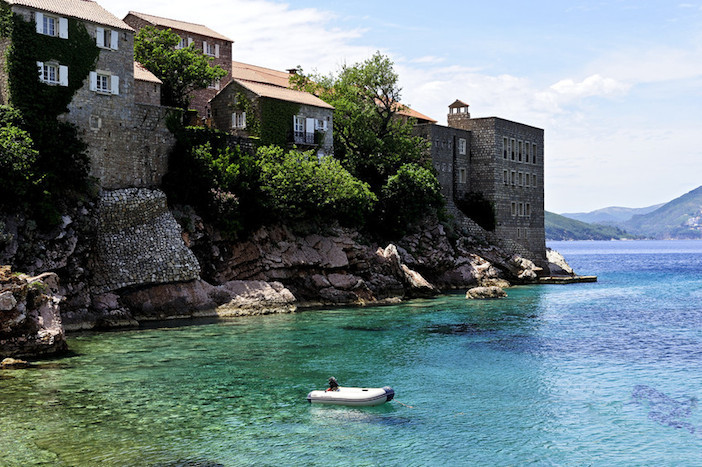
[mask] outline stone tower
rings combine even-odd
[[[469,180],[470,191],[482,194],[493,206],[496,221],[495,234],[500,237],[517,243],[529,253],[528,257],[538,264],[546,260],[544,220],[544,130],[497,117],[471,118],[467,103],[457,100],[449,106],[448,123],[449,127],[470,131],[470,163]]]

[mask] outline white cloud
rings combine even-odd
[[[560,95],[568,95],[576,97],[601,96],[606,96],[615,94],[624,93],[630,89],[630,85],[623,83],[611,78],[606,78],[596,74],[586,78],[582,81],[578,83],[571,79],[565,79],[553,84],[550,88]]]

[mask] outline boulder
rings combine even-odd
[[[33,365],[24,360],[11,358],[4,358],[0,363],[0,369],[19,369],[28,368]]]
[[[548,247],[546,253],[547,257],[549,270],[551,276],[574,276],[575,274],[572,268],[568,264],[563,256],[558,252],[549,248]]]
[[[490,286],[488,287],[476,287],[468,290],[466,294],[466,299],[490,299],[506,297],[507,295],[505,291],[501,288],[496,286]]]

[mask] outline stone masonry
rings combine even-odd
[[[180,227],[167,207],[165,194],[158,190],[131,188],[104,192],[98,205],[98,218],[99,222],[97,240],[94,249],[92,272],[93,276],[91,287],[93,293],[99,294],[135,285],[155,284],[187,281],[199,278],[200,268],[196,257],[185,245],[180,234]]]

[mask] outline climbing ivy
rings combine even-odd
[[[251,137],[260,137],[261,125],[252,101],[247,97],[245,93],[240,91],[235,96],[236,109],[246,113],[246,129]]]
[[[266,98],[260,98],[259,101],[261,126],[260,130],[261,146],[275,145],[281,147],[286,147],[293,130],[293,117],[299,113],[300,109],[299,104]]]
[[[38,156],[32,168],[38,180],[34,192],[28,194],[31,206],[40,223],[49,225],[58,221],[60,212],[67,201],[88,191],[89,158],[85,153],[87,146],[79,139],[76,126],[58,119],[58,116],[68,111],[68,107],[78,89],[82,87],[91,70],[95,69],[100,52],[93,37],[88,33],[83,23],[71,18],[68,19],[68,39],[37,34],[34,21],[27,21],[20,15],[12,13],[8,5],[3,1],[0,5],[0,34],[8,45],[4,59],[8,79],[9,101],[15,109],[20,111],[24,121],[23,129],[29,132]],[[68,86],[50,85],[40,82],[37,62],[54,62],[68,67]]]

